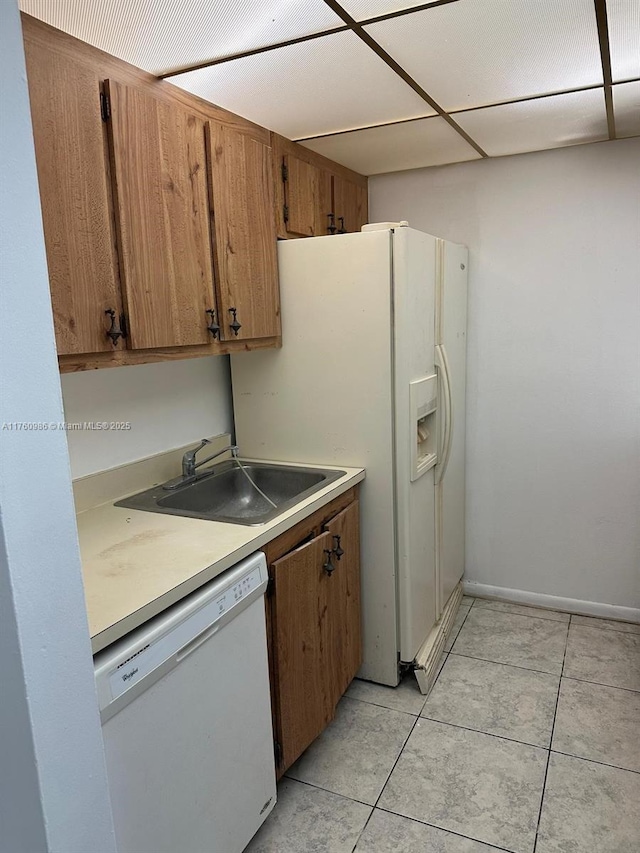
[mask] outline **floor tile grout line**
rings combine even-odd
[[[637,774],[635,775],[640,775],[640,770],[635,770],[606,762],[600,761],[571,753],[565,752],[560,750],[550,749],[551,753],[588,762],[594,764],[622,771]]]
[[[613,628],[603,628],[599,626],[575,622],[571,620],[570,624],[577,629],[585,629],[589,631],[600,631],[610,635],[620,635],[633,638],[640,638],[640,632],[630,631],[624,631]],[[572,614],[572,616],[579,615],[581,614]],[[595,619],[599,617],[591,617]],[[638,624],[636,623],[628,623],[631,624]]]
[[[573,623],[573,618],[576,616],[581,616],[581,614],[570,614],[570,623],[576,627],[581,628],[589,628],[608,632],[616,634],[623,634],[631,636],[640,636],[640,631],[626,631],[610,627],[602,627],[598,625],[586,624],[578,622]],[[582,617],[584,618],[588,618],[596,620],[601,617]],[[623,622],[620,624],[627,624],[638,625],[638,623],[633,623]],[[616,620],[608,620],[612,622]]]
[[[468,836],[454,830],[448,829],[419,818],[411,817],[401,813],[395,812],[388,808],[377,806],[374,809],[406,819],[441,831],[466,840],[474,841],[487,846],[491,849],[502,851],[502,853],[516,853],[514,851],[489,842],[483,841],[473,836]]]
[[[373,811],[377,808],[402,817],[407,817],[406,815],[402,815],[379,806],[379,802],[390,779],[400,759],[413,732],[421,719],[430,719],[418,716],[404,742],[401,749],[388,774],[387,775],[379,795],[373,807]],[[547,752],[550,750],[541,747],[530,744],[524,744],[521,742],[512,740],[511,743],[512,742],[538,749],[542,749]],[[486,734],[490,737],[494,737],[501,740],[511,740],[507,738],[503,738],[499,736],[483,732],[478,732],[467,728],[468,731],[474,731],[475,733]],[[468,839],[479,841],[486,844],[488,843],[472,837],[461,835],[458,833],[452,833]],[[453,727],[462,729],[463,727],[437,721],[429,720],[432,722],[438,722],[442,725],[449,725]],[[427,824],[443,831],[450,832],[450,830],[446,830],[442,827],[438,827],[431,824]],[[496,848],[505,851],[505,853],[513,853],[505,848]],[[419,821],[417,822],[426,823],[423,821]],[[411,820],[415,818],[407,818]]]
[[[568,645],[569,635],[569,630],[571,622],[571,615],[567,626],[564,649],[555,707],[551,731],[550,743],[548,751],[539,810],[535,833],[533,853],[535,853],[538,845],[539,833],[541,820],[545,797],[551,756],[551,750],[555,728],[560,697],[560,693]]]
[[[534,614],[529,614],[504,610],[500,608],[494,608],[488,605],[482,606],[483,605],[478,605],[477,609],[486,610],[492,610],[506,615],[521,616],[525,618],[533,618],[549,622],[555,622],[559,624],[569,625],[571,614],[565,614],[570,617],[568,620],[556,619],[551,618]],[[549,611],[551,612],[562,613],[567,613],[564,611]],[[517,605],[515,606],[529,607],[529,605]],[[508,604],[510,602],[504,602]]]
[[[450,727],[484,735],[494,738],[546,751],[549,751],[550,746],[543,746],[526,741],[517,740],[516,738],[504,736],[463,725],[446,721],[440,720],[422,715],[420,715],[420,719],[426,720]]]
[[[473,606],[473,602],[469,607],[461,624],[458,630],[453,638],[449,652],[445,652],[448,654],[451,653],[454,645],[459,636],[470,613]]]
[[[415,728],[421,719],[419,714],[415,719],[414,723],[406,737],[398,754],[389,772],[386,777],[379,794],[373,807],[374,809],[377,807],[380,800],[389,781],[394,770],[398,763]],[[434,680],[434,685],[440,673],[439,672]],[[425,699],[425,703],[428,698],[428,694]],[[432,689],[433,685],[429,688]]]
[[[285,777],[308,785],[317,789],[322,790],[367,806],[372,809],[356,840],[354,847],[352,849],[352,853],[356,850],[358,844],[381,798],[385,788],[403,752],[409,739],[420,719],[420,715],[417,715],[411,728],[403,742],[398,754],[393,764],[384,781],[379,794],[374,804],[364,803],[360,800],[356,800],[345,795],[326,789],[321,786],[299,780],[285,774]],[[359,701],[365,704],[372,704],[376,707],[382,707],[386,710],[396,711],[397,710],[383,706],[376,705],[365,700],[355,699],[355,697],[346,697],[356,701]],[[434,686],[442,670],[442,666],[434,680]],[[398,711],[409,716],[415,716],[409,712],[403,711]],[[445,661],[449,654],[445,653]],[[426,703],[428,696],[424,698]],[[345,698],[346,694],[342,697]],[[397,815],[403,817],[403,815]],[[505,852],[510,853],[510,851]]]
[[[374,806],[371,804],[342,793],[339,793],[331,789],[320,786],[322,785],[317,784],[291,776],[289,776],[286,772],[281,779],[287,779],[324,792],[365,806],[373,810]]]
[[[481,839],[466,835],[409,815],[401,813],[380,805],[383,794],[395,770],[418,723],[422,719],[515,743],[547,751],[547,757],[535,835],[533,853],[537,851],[541,819],[546,795],[551,754],[560,755],[604,767],[640,775],[640,771],[625,767],[551,748],[556,727],[562,682],[563,678],[581,683],[586,683],[634,693],[639,691],[629,688],[589,681],[564,674],[567,657],[569,636],[574,614],[569,614],[569,621],[550,620],[566,626],[566,633],[560,674],[541,670],[533,670],[527,667],[453,652],[453,646],[464,626],[471,610],[476,602],[475,598],[471,603],[457,632],[449,652],[443,651],[442,660],[430,689],[429,694],[438,681],[450,654],[465,658],[487,662],[544,675],[548,675],[558,679],[557,693],[553,717],[549,747],[543,746],[422,715],[430,694],[425,697],[419,714],[402,709],[390,707],[371,700],[350,696],[344,697],[366,704],[414,717],[413,723],[401,746],[397,756],[385,778],[378,796],[373,805],[313,783],[287,776],[290,780],[365,806],[370,810],[350,852],[357,853],[358,846],[376,810],[418,823],[464,839],[489,844]],[[495,844],[490,846],[505,853],[513,853],[506,848],[498,847]],[[597,628],[601,630],[626,634],[631,633]],[[577,627],[589,627],[578,623]]]
[[[421,713],[416,713],[380,704],[379,702],[375,702],[370,700],[344,694],[342,698],[345,698],[360,702],[364,704],[369,704],[379,708],[405,714],[409,716],[419,717]],[[394,689],[393,687],[388,689]]]
[[[420,819],[396,812],[391,809],[380,806],[379,801],[383,793],[387,783],[412,733],[415,726],[420,718],[416,718],[416,722],[409,733],[395,762],[385,781],[381,791],[376,801],[373,805],[349,796],[307,781],[298,779],[294,777],[285,774],[284,778],[333,795],[365,806],[371,809],[369,816],[358,836],[356,843],[352,849],[352,853],[355,851],[363,833],[371,818],[376,809],[410,820],[441,830],[466,839],[488,844],[488,843],[472,836],[468,836]],[[611,768],[633,773],[640,776],[640,772],[596,761],[556,750],[550,750],[542,747],[517,741],[511,741],[524,745],[542,749],[549,753],[543,788],[543,797],[542,795],[536,834],[536,846],[537,840],[539,825],[547,779],[550,754],[553,753],[562,755],[602,766],[606,766]],[[505,853],[513,853],[506,848],[493,846],[497,849],[505,851]],[[499,739],[512,740],[494,735],[488,735]],[[479,732],[470,728],[470,731],[483,734],[490,734],[485,732]],[[445,725],[452,725],[454,724],[442,723]],[[442,721],[433,721],[437,723]]]
[[[561,677],[567,680],[576,681],[587,684],[591,684],[595,686],[606,687],[617,690],[621,690],[635,694],[640,693],[640,691],[633,688],[623,687],[619,685],[614,685],[601,682],[590,681],[573,676],[563,675]]]
[[[592,616],[584,614],[570,613],[570,620],[573,624],[574,619],[579,618],[589,620],[594,623],[601,621],[605,621],[611,623],[625,625],[635,625],[640,627],[640,623],[632,622],[625,620],[618,620],[605,617]],[[629,633],[633,634],[638,632],[622,631],[610,626],[603,627],[597,624],[590,624],[589,621],[585,624],[579,622],[575,622],[576,627],[584,627],[595,628],[599,630],[613,631],[619,633]]]
[[[531,614],[519,613],[515,613],[497,608],[494,612],[500,612],[510,615],[523,616],[529,618],[545,619],[547,621],[553,621],[563,624],[574,624],[576,627],[587,628],[626,634],[633,636],[640,636],[640,632],[630,631],[624,631],[617,628],[609,627],[602,627],[596,624],[584,624],[572,621],[576,617],[590,619],[596,622],[600,620],[614,622],[619,622],[620,624],[640,626],[640,623],[623,620],[608,619],[604,617],[593,616],[548,608],[537,607],[536,605],[530,605],[504,601],[503,603],[543,610],[556,613],[560,613],[570,616],[568,621],[549,618]],[[478,601],[484,601],[494,603],[499,603],[503,601],[502,599],[492,599],[474,598],[474,603]],[[494,609],[488,606],[477,605],[479,609]]]
[[[552,619],[535,615],[526,614],[499,609],[495,609],[488,606],[477,605],[476,610],[489,611],[507,616],[533,619],[537,619],[538,621],[549,622],[567,626],[570,624],[570,618],[568,620]],[[527,605],[520,605],[526,608]],[[561,611],[553,611],[557,613]],[[572,614],[566,614],[570,616]]]
[[[427,826],[458,837],[484,844],[503,853],[515,853],[515,851],[482,840],[429,822],[419,818],[409,816],[378,805],[382,791],[375,805],[367,803],[344,794],[328,789],[316,784],[289,776],[285,773],[282,778],[332,795],[366,807],[371,810],[351,852],[354,853],[363,834],[375,811],[377,810]],[[387,779],[383,788],[386,787]]]
[[[491,659],[478,657],[453,651],[453,647],[449,654],[473,660],[480,660],[485,662],[498,664],[523,670],[529,672],[533,672],[545,675],[549,675],[560,678],[561,674],[557,672],[551,672],[547,670],[543,670],[535,669],[511,663],[507,663],[503,661],[498,661]]]
[[[398,763],[414,730],[420,719],[420,716],[416,716],[414,723],[403,742],[397,756],[384,781],[379,794],[373,807],[375,810],[381,798],[394,770]]]
[[[359,833],[353,846],[350,853],[355,853],[359,843],[367,827],[373,816],[375,811],[375,807],[371,807],[371,810],[362,828]]]
[[[549,742],[547,746],[522,740],[504,735],[499,735],[495,733],[449,721],[430,716],[424,714],[424,706],[418,716],[412,712],[386,706],[373,702],[355,697],[345,697],[350,699],[383,708],[386,710],[397,711],[415,717],[468,731],[481,734],[519,744],[552,752],[570,757],[578,758],[587,761],[616,769],[624,770],[635,773],[640,773],[640,772],[632,769],[586,757],[563,751],[551,749],[551,745],[556,718],[561,678],[569,678],[564,676],[557,676],[559,680],[557,691],[556,704]],[[432,690],[435,685],[442,671],[442,667],[433,683]],[[427,696],[424,705],[428,700],[430,696]],[[448,653],[443,653],[448,659]],[[532,670],[525,670],[525,672],[532,672]],[[611,689],[625,689],[612,687]],[[506,664],[500,664],[498,665],[511,666]],[[629,689],[627,692],[636,692]],[[607,685],[597,685],[600,686],[609,686]]]

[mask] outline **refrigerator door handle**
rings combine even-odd
[[[453,416],[450,373],[448,359],[444,345],[435,345],[436,362],[443,385],[444,419],[444,432],[442,452],[439,456],[434,474],[435,484],[439,483],[445,475],[451,452],[453,427]]]

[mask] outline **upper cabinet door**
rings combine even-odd
[[[214,259],[219,312],[218,321],[221,328],[221,339],[227,341],[280,336],[280,322],[276,224],[274,218],[274,179],[271,147],[249,134],[210,120],[207,124],[210,204],[213,220]]]
[[[137,89],[109,80],[106,85],[110,101],[110,131],[112,170],[123,289],[129,321],[130,347],[137,349],[206,344],[209,340],[206,310],[215,309],[207,189],[204,121],[169,102],[158,100]]]
[[[362,225],[367,224],[368,214],[368,199],[367,188],[354,183],[338,175],[333,175],[333,198],[336,223],[339,231],[354,232],[360,231]]]
[[[287,234],[294,236],[322,236],[330,233],[332,208],[331,199],[331,173],[323,169],[291,154],[285,154],[283,162],[284,196],[285,202],[284,221]]]
[[[64,55],[46,49],[26,38],[25,45],[32,118],[57,350],[60,355],[104,352],[115,348],[106,333],[111,324],[106,311],[113,310],[116,320],[121,310],[107,173],[107,146],[100,108],[99,78],[91,68]],[[123,343],[120,337],[115,346],[122,349]]]

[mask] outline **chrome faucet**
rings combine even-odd
[[[164,484],[163,488],[166,490],[172,490],[191,483],[197,479],[196,469],[229,451],[230,451],[235,459],[239,451],[238,445],[229,444],[215,453],[199,461],[196,461],[196,454],[207,445],[212,443],[207,439],[202,439],[200,444],[196,447],[184,453],[182,460],[182,476]]]

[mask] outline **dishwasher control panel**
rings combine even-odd
[[[217,611],[219,616],[225,613],[229,608],[245,597],[259,586],[261,582],[261,577],[259,569],[255,569],[246,574],[216,600]]]
[[[153,678],[152,673],[160,677],[210,638],[238,613],[265,593],[268,577],[264,554],[258,552],[156,617],[94,658],[95,674],[101,712],[142,681]]]

